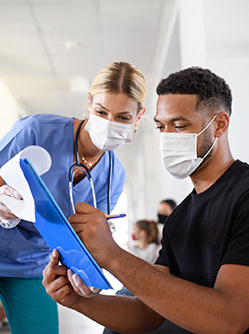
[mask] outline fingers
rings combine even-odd
[[[59,253],[57,249],[54,249],[51,255],[50,261],[47,267],[49,271],[51,269],[56,276],[61,275],[67,276],[66,273],[67,267],[62,265],[58,265],[59,263]]]
[[[19,192],[15,189],[9,186],[5,185],[4,185],[0,187],[0,194],[2,195],[6,195],[17,199],[22,200],[23,198]]]
[[[82,279],[76,274],[74,274],[70,269],[67,271],[67,275],[70,282],[75,292],[79,295],[85,297],[89,297],[93,294],[90,288],[86,286]]]
[[[83,202],[78,202],[75,207],[76,209],[76,213],[71,215],[68,220],[73,227],[77,234],[78,233],[83,232],[84,226],[87,223],[91,222],[91,226],[98,225],[102,220],[106,223],[106,217],[103,211],[99,210],[88,204]]]
[[[76,213],[83,214],[91,214],[96,210],[101,211],[95,208],[91,205],[87,203],[83,202],[78,202],[78,204],[77,202],[75,206],[76,212]]]
[[[18,225],[21,220],[20,218],[14,216],[14,218],[10,217],[12,218],[8,217],[7,220],[5,217],[1,216],[0,217],[0,225],[4,228],[9,229],[13,228],[17,225]]]
[[[9,186],[5,185],[1,187],[3,192],[5,192],[3,193],[9,196],[17,199],[22,200],[23,198],[19,192],[15,189]]]
[[[58,266],[59,260],[59,253],[55,248],[52,253],[51,258],[46,268],[44,269],[43,274],[43,281],[46,285],[49,281],[50,282],[54,281],[54,279],[61,275],[66,276],[68,275],[66,273],[67,269],[65,266],[59,265]]]
[[[104,266],[104,261],[108,258],[108,254],[111,254],[113,247],[113,242],[114,242],[109,225],[106,219],[104,212],[93,207],[88,204],[84,203],[77,203],[76,208],[77,213],[70,216],[69,221],[78,236],[95,260],[101,267]]]
[[[16,226],[20,221],[22,219],[17,218],[8,207],[4,204],[0,202],[0,225],[5,228],[12,228]],[[7,195],[7,196],[21,200],[23,199],[21,195],[13,188],[9,186],[5,185],[4,185],[0,187],[0,195]],[[7,221],[11,219],[13,221]]]
[[[79,217],[81,217],[83,222],[89,218],[89,217],[100,216],[105,217],[105,216],[104,212],[98,209],[97,209],[90,205],[84,202],[79,202],[75,204],[76,216],[78,213]],[[71,219],[71,216],[73,220],[74,214],[70,216]],[[86,218],[83,218],[84,217]]]
[[[51,265],[56,264],[58,264],[59,260],[59,253],[57,249],[54,249],[51,255],[51,257],[50,261]]]
[[[77,296],[73,290],[67,276],[67,269],[65,266],[59,265],[59,252],[55,249],[52,254],[50,261],[46,267],[43,272],[43,279],[42,283],[45,288],[47,293],[56,301],[63,305],[67,306],[71,305],[76,302]]]
[[[4,204],[0,202],[0,216],[6,219],[9,219],[16,218],[16,217],[8,207]]]

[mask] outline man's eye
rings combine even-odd
[[[181,125],[175,125],[175,129],[183,129],[187,127],[184,125],[179,126]]]
[[[156,129],[160,130],[158,131],[163,131],[164,127],[164,126],[159,125],[155,127],[157,128]]]

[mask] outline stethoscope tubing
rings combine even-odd
[[[73,164],[69,169],[68,175],[69,183],[69,192],[70,200],[73,212],[73,213],[77,213],[75,211],[75,207],[73,197],[73,182],[74,176],[76,172],[80,171],[84,172],[88,179],[89,180],[92,192],[93,200],[93,204],[96,209],[97,207],[96,196],[94,186],[92,179],[91,173],[87,166],[81,163],[79,163],[78,148],[78,138],[80,129],[82,125],[85,120],[84,120],[79,124],[75,137],[75,149],[76,163]],[[109,168],[108,179],[107,200],[107,209],[109,215],[110,213],[111,191],[111,187],[112,165],[112,160],[111,153],[109,150]],[[76,167],[82,167],[82,168],[75,171],[72,170]]]

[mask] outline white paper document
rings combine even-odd
[[[33,197],[28,183],[26,179],[20,166],[20,159],[28,158],[40,176],[49,170],[51,166],[51,158],[48,152],[43,148],[39,146],[32,145],[27,147],[16,155],[10,160],[1,167],[0,171],[0,175],[7,185],[12,187],[18,191],[22,195],[23,200],[16,199],[6,195],[0,195],[0,201],[6,205],[16,216],[20,218],[28,221],[35,222],[35,206]]]

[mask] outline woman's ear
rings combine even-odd
[[[221,112],[216,116],[215,121],[216,127],[214,136],[218,138],[220,137],[227,131],[229,124],[230,120],[229,115],[225,112]]]
[[[134,124],[135,128],[144,114],[146,110],[146,108],[142,108],[138,114],[137,118]]]
[[[88,94],[88,107],[90,110],[92,99],[92,97],[89,91]]]

